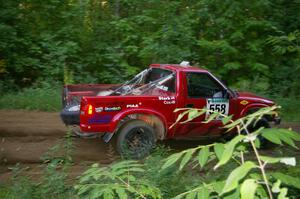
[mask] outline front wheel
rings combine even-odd
[[[257,130],[262,127],[266,128],[270,128],[270,124],[268,122],[265,118],[263,118],[258,121],[257,121],[255,125],[251,126],[248,130],[251,132],[253,132]],[[271,148],[272,146],[272,144],[262,136],[260,135],[259,134],[258,138],[260,142],[260,148],[264,149]]]
[[[127,158],[140,159],[145,157],[150,154],[151,150],[154,148],[155,144],[155,133],[153,128],[149,125],[143,121],[139,120],[134,120],[127,122],[119,131],[119,133],[117,139],[117,149],[120,154],[124,157]]]

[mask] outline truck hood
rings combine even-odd
[[[271,100],[260,96],[254,94],[250,92],[244,92],[238,91],[237,94],[238,94],[238,98],[242,99],[243,100],[248,100],[250,101],[263,103],[269,105],[273,105],[275,104],[274,101]]]

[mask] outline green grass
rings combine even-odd
[[[17,176],[11,180],[7,183],[2,185],[0,183],[0,198],[7,199],[55,199],[74,198],[75,194],[71,185],[67,185],[64,174],[62,174],[56,171],[47,172],[39,182],[35,182],[26,176]]]
[[[0,185],[0,198],[11,199],[15,198],[14,197],[11,192],[12,192],[9,186],[7,185]]]
[[[52,87],[48,86],[47,87],[39,88],[27,88],[23,90],[18,92],[8,93],[5,94],[0,97],[0,109],[21,109],[30,110],[47,111],[51,112],[52,111],[59,111],[61,108],[61,90],[62,89],[57,86]]]

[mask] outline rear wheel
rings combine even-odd
[[[149,125],[143,121],[139,120],[132,120],[123,125],[119,131],[119,133],[117,139],[117,149],[120,154],[124,157],[127,158],[140,159],[145,157],[150,154],[151,150],[154,148],[155,144],[155,133],[153,128]]]

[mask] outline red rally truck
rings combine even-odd
[[[179,123],[173,127],[169,128],[176,120],[180,112],[173,112],[178,108],[205,108],[216,111],[226,115],[233,115],[233,120],[237,119],[255,111],[263,107],[275,105],[273,101],[248,92],[238,92],[230,89],[213,75],[209,71],[188,65],[164,64],[152,64],[149,68],[136,75],[132,80],[128,81],[121,85],[64,85],[63,100],[64,108],[61,113],[61,117],[66,125],[79,126],[81,130],[78,133],[83,136],[90,135],[101,134],[105,142],[109,142],[114,134],[117,149],[120,154],[127,155],[134,158],[142,158],[149,154],[151,150],[155,145],[156,141],[174,138],[177,139],[211,139],[224,136],[226,130],[222,126],[221,120],[214,120],[208,123],[203,123],[207,115],[200,116],[189,122],[183,124]],[[270,122],[280,123],[280,118],[268,117],[258,122],[256,127],[261,126],[268,127]]]

